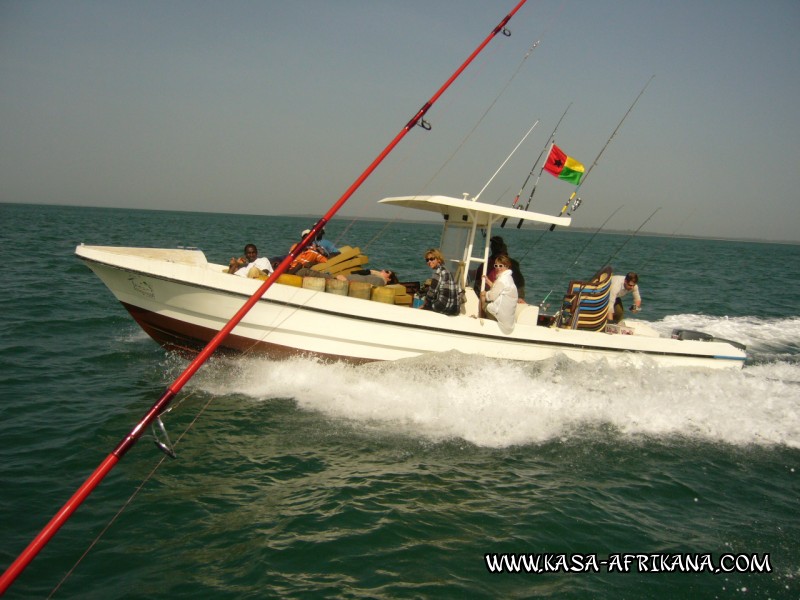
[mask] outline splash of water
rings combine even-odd
[[[682,327],[696,327],[717,336],[744,340],[761,352],[762,360],[742,370],[711,371],[660,367],[636,355],[626,364],[602,362],[581,365],[563,357],[535,363],[495,360],[454,352],[359,366],[302,358],[280,361],[252,357],[220,362],[201,377],[195,385],[214,394],[241,394],[260,402],[280,398],[292,398],[301,410],[313,411],[331,419],[347,420],[356,427],[423,437],[435,441],[459,439],[481,446],[498,448],[521,444],[538,444],[611,428],[618,435],[626,437],[688,438],[739,445],[781,445],[800,448],[800,365],[795,348],[800,319],[785,320],[727,319],[686,316],[679,318]],[[672,318],[655,325],[666,329],[677,325]]]

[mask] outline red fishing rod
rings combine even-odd
[[[515,6],[428,101],[424,104],[395,137],[354,182],[302,240],[278,266],[268,278],[227,323],[201,351],[136,425],[101,463],[28,546],[0,577],[0,594],[4,593],[17,577],[35,557],[86,498],[141,436],[145,428],[158,419],[178,393],[215,351],[222,342],[301,252],[317,237],[318,233],[415,125],[430,128],[423,118],[429,109],[499,32],[510,35],[504,26],[528,0],[521,0]]]

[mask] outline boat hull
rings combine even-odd
[[[720,368],[740,368],[746,357],[745,351],[726,342],[671,339],[646,335],[621,335],[553,328],[518,322],[511,334],[501,332],[496,322],[464,315],[452,317],[410,308],[275,283],[271,286],[221,344],[222,349],[238,352],[261,352],[277,359],[299,354],[356,362],[394,360],[453,350],[500,359],[535,361],[564,355],[576,361],[621,360],[625,363],[651,360],[663,365]],[[183,250],[77,246],[76,253],[106,285],[148,335],[168,349],[193,353],[205,346],[259,287],[262,282],[226,274],[223,266],[208,263],[201,251]]]

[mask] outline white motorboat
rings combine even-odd
[[[541,315],[537,305],[519,304],[512,332],[503,332],[496,321],[479,316],[479,302],[470,282],[470,274],[487,261],[492,230],[501,220],[510,218],[563,227],[569,226],[572,218],[553,216],[446,196],[411,196],[382,199],[381,204],[438,213],[444,218],[440,248],[449,268],[465,291],[466,300],[459,315],[449,316],[412,308],[405,288],[397,288],[397,296],[382,294],[379,301],[322,290],[319,277],[313,286],[298,286],[299,276],[289,286],[281,277],[270,287],[222,342],[220,347],[237,351],[260,351],[277,358],[298,353],[357,362],[400,359],[455,350],[493,358],[537,361],[560,354],[577,361],[624,359],[625,365],[640,358],[668,366],[741,368],[746,358],[745,346],[698,332],[675,330],[670,337],[663,336],[641,321],[606,325],[608,270],[599,272],[595,281],[570,282],[564,309],[555,315]],[[145,331],[166,348],[197,352],[207,344],[263,282],[227,274],[226,265],[210,263],[200,250],[114,247],[79,245],[76,252],[112,292]]]

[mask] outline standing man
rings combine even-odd
[[[634,272],[629,272],[625,276],[615,275],[611,279],[608,316],[609,321],[613,323],[619,323],[624,317],[624,309],[621,298],[632,292],[633,296],[633,304],[631,308],[632,312],[638,312],[641,308],[641,298],[638,286],[638,275]]]

